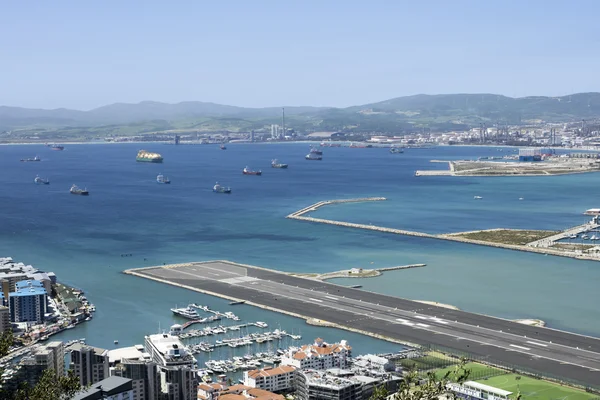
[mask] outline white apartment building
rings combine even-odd
[[[318,370],[322,370],[332,368],[348,368],[351,355],[351,347],[346,340],[339,341],[341,343],[328,344],[318,337],[312,345],[305,345],[298,349],[289,351],[282,356],[281,365],[289,365],[301,370],[309,369]]]
[[[258,369],[244,372],[244,385],[265,390],[272,392],[278,392],[290,390],[293,386],[296,367],[288,365],[282,365],[275,368],[270,368]]]

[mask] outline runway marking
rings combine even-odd
[[[424,320],[428,320],[430,318],[418,315],[414,317],[420,319]]]
[[[520,349],[529,351],[530,350],[532,349],[525,347],[517,345],[511,344],[508,346]]]
[[[443,324],[448,324],[448,322],[443,320],[436,317],[431,318],[432,321]]]
[[[545,344],[544,344],[536,342],[531,341],[527,341],[527,343],[540,346],[545,347],[549,347]]]
[[[337,297],[329,296],[323,296],[325,297],[332,300],[338,300],[338,299]]]
[[[310,300],[321,303],[323,302],[322,300],[311,298],[307,298]]]
[[[416,324],[416,325],[422,327],[426,327],[424,328],[430,327],[430,325],[419,323]]]

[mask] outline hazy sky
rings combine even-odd
[[[172,102],[195,100],[242,106],[318,105],[348,106],[419,93],[498,93],[510,96],[553,95],[600,90],[600,37],[598,21],[600,1],[594,0],[405,0],[316,0],[237,0],[143,0],[50,1],[6,0],[0,6],[0,104],[27,107],[88,109],[115,102],[137,102],[145,100]]]

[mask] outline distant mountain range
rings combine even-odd
[[[419,95],[400,97],[380,102],[345,108],[307,107],[285,107],[286,116],[290,122],[289,126],[301,130],[313,131],[318,130],[379,131],[399,132],[426,127],[436,130],[463,129],[485,123],[516,124],[534,120],[553,121],[570,121],[600,117],[600,93],[581,93],[560,97],[549,97],[539,96],[515,98],[491,94],[469,94]],[[117,103],[86,111],[63,109],[47,110],[0,106],[0,131],[15,130],[64,130],[82,131],[86,128],[101,134],[103,126],[114,132],[116,126],[126,125],[128,134],[177,129],[193,129],[204,131],[261,129],[272,123],[279,123],[281,116],[281,107],[259,108],[246,108],[202,102],[183,102],[174,104],[146,101],[136,104]]]

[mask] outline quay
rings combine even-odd
[[[446,234],[430,234],[421,232],[390,228],[380,226],[354,223],[320,218],[311,217],[304,215],[327,205],[357,202],[380,201],[385,201],[386,197],[374,197],[370,198],[365,198],[321,201],[290,214],[285,218],[307,222],[338,226],[342,227],[373,231],[408,236],[442,240],[499,248],[572,258],[585,260],[600,261],[600,251],[584,253],[580,251],[570,251],[553,247],[556,243],[556,241],[567,237],[575,232],[582,232],[600,227],[597,218],[587,224],[568,229],[550,238],[543,239],[537,242],[529,243],[525,245],[509,244],[471,239],[457,236],[465,232],[450,233]],[[492,230],[502,230],[500,227]]]
[[[206,261],[181,264],[174,266],[160,266],[126,270],[128,274],[235,301],[245,300],[247,304],[305,319],[313,319],[327,322],[336,327],[394,342],[416,346],[428,344],[475,356],[490,364],[510,365],[543,375],[561,377],[588,387],[597,387],[600,380],[600,339],[542,327],[529,326],[498,318],[461,311],[351,288],[326,282],[294,276],[274,270],[226,261]]]

